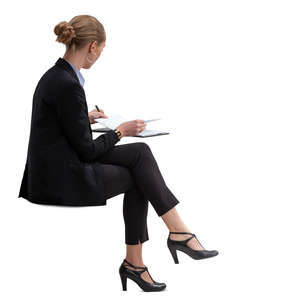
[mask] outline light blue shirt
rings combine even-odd
[[[83,87],[85,80],[80,71],[69,61],[65,59],[71,66],[77,75],[78,78],[82,87]]]

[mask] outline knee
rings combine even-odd
[[[139,153],[147,153],[151,152],[151,148],[150,147],[147,143],[143,142],[136,142],[138,143],[134,143],[136,144],[136,148]]]

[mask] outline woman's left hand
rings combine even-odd
[[[95,119],[100,118],[108,118],[108,116],[104,114],[103,108],[102,110],[101,108],[99,112],[97,109],[94,109],[88,113],[89,119],[91,124],[97,123],[95,121]]]

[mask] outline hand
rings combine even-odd
[[[88,113],[89,119],[91,124],[97,123],[95,121],[95,119],[100,118],[108,118],[108,116],[104,114],[104,113],[103,109],[100,109],[100,113],[97,109],[93,109],[92,111]]]
[[[120,130],[122,137],[125,136],[133,136],[138,134],[146,128],[147,123],[144,122],[144,120],[137,119],[137,120],[128,121],[123,123],[119,125],[116,129]]]

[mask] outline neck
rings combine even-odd
[[[80,68],[81,69],[83,64],[83,60],[81,56],[77,54],[73,54],[66,52],[63,57],[65,59],[72,63],[80,72]]]

